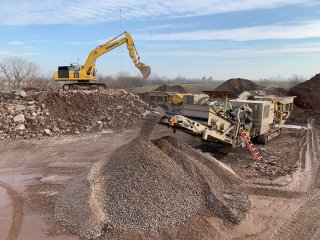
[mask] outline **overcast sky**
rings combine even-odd
[[[154,0],[121,0],[115,1],[95,0],[0,0],[1,9],[0,22],[1,35],[0,42],[0,59],[7,57],[20,56],[40,65],[44,73],[52,73],[58,66],[78,62],[83,63],[92,49],[124,31],[129,31],[134,39],[142,61],[151,66],[153,74],[161,76],[174,77],[178,76],[193,77],[211,76],[219,80],[237,77],[256,79],[280,76],[289,77],[293,74],[301,74],[308,78],[313,75],[320,72],[320,1],[312,0]],[[107,75],[114,75],[123,70],[137,76],[138,72],[129,57],[125,45],[97,59],[98,72]]]

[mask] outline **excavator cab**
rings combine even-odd
[[[61,79],[65,78],[69,79],[70,78],[72,79],[76,79],[80,77],[79,75],[80,67],[79,65],[72,64],[69,66],[59,66],[58,69],[58,78]]]

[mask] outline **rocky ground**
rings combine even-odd
[[[18,237],[18,239],[80,239],[55,220],[53,212],[59,192],[66,188],[75,179],[84,174],[97,162],[107,156],[113,156],[120,147],[128,143],[137,137],[138,131],[126,131],[122,133],[93,134],[83,133],[76,135],[53,136],[49,138],[24,140],[0,140],[0,192],[1,220],[0,230],[4,236]],[[293,152],[302,157],[291,161],[297,162],[297,168],[289,174],[270,179],[258,173],[247,176],[236,167],[235,171],[242,176],[243,183],[239,186],[249,197],[251,208],[244,219],[239,224],[233,224],[208,212],[200,212],[175,228],[145,233],[141,231],[127,231],[119,230],[107,235],[107,239],[181,239],[311,239],[311,236],[318,236],[316,232],[308,230],[308,226],[316,229],[319,217],[316,210],[318,203],[319,196],[316,192],[319,186],[316,156],[310,149],[316,152],[317,139],[309,132],[301,132],[298,146],[288,142],[291,133],[285,132],[281,141],[291,144]],[[156,126],[152,137],[157,144],[158,138],[172,134],[166,127]],[[183,133],[177,133],[172,136],[194,145],[194,140]],[[163,142],[159,145],[164,148],[164,152],[174,154],[169,146],[175,143],[165,144]],[[246,156],[250,165],[250,152]],[[182,149],[183,153],[187,153],[187,149]],[[80,191],[75,199],[79,198]],[[299,233],[305,233],[305,237]],[[167,141],[166,138],[160,141]]]
[[[318,122],[310,119],[317,114],[298,108],[290,123],[307,127],[302,129],[284,129],[283,134],[260,148],[264,159],[262,163],[254,163],[247,148],[235,150],[218,145],[202,145],[185,133],[176,133],[174,138],[166,136],[173,135],[166,127],[156,126],[152,134],[147,124],[140,132],[137,127],[151,109],[137,97],[124,91],[106,90],[105,92],[87,91],[56,92],[20,91],[0,94],[0,223],[0,232],[9,239],[80,239],[77,234],[84,237],[101,236],[97,239],[177,239],[181,240],[188,239],[319,239],[319,182],[319,139],[317,134]],[[78,215],[75,221],[71,221],[73,214]],[[196,151],[184,143],[197,147]],[[176,203],[174,195],[180,196]],[[128,185],[133,191],[126,191]],[[159,157],[152,159],[149,154]],[[89,209],[80,204],[88,204]],[[76,229],[85,229],[82,233]],[[169,204],[170,210],[164,207]],[[57,208],[59,201],[62,206]]]
[[[195,143],[193,146],[198,149],[207,153],[218,159],[231,167],[243,178],[258,178],[274,179],[292,173],[297,167],[297,160],[299,156],[298,152],[300,139],[305,133],[306,129],[283,129],[283,134],[264,145],[260,144],[256,144],[256,146],[259,150],[263,158],[262,162],[260,163],[255,162],[249,151],[246,147],[244,148],[232,149],[232,147],[218,143]],[[302,124],[303,128],[307,126],[306,124]],[[293,150],[293,145],[297,149]]]

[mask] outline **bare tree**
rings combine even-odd
[[[28,61],[22,58],[15,57],[13,58],[6,58],[1,61],[0,62],[0,81],[1,81],[10,88],[18,88],[32,84],[33,81],[39,77],[39,66],[36,64],[32,62],[28,62]]]
[[[293,84],[291,85],[295,86],[304,81],[305,81],[305,77],[304,79],[303,75],[296,74],[292,74],[292,75],[289,79],[289,81]]]
[[[47,74],[49,75],[42,75],[36,78],[29,83],[31,84],[28,84],[28,87],[40,89],[45,89],[49,90],[49,89],[53,90],[57,89],[61,89],[63,84],[61,82],[55,81],[54,82],[52,74]]]

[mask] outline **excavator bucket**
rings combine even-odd
[[[140,71],[143,76],[143,78],[147,78],[151,73],[151,68],[148,66],[144,64],[137,64],[136,66]]]

